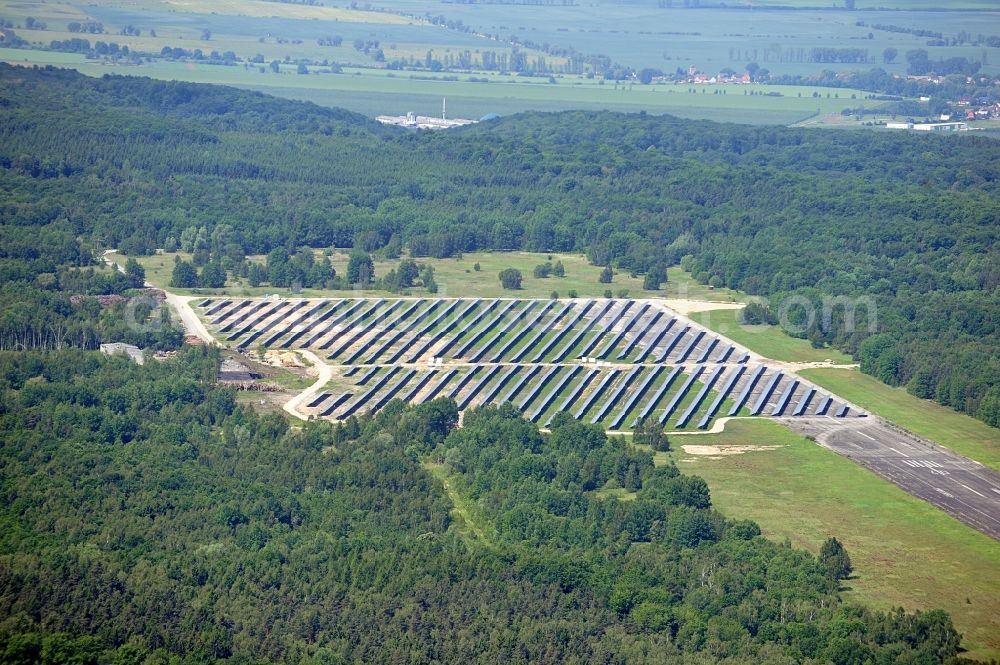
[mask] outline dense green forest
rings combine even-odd
[[[593,262],[640,274],[681,262],[700,281],[770,298],[764,318],[802,324],[792,333],[854,353],[867,373],[1000,426],[1000,197],[1000,144],[990,137],[819,131],[719,124],[650,116],[598,113],[524,114],[442,134],[395,131],[349,113],[232,89],[114,76],[94,80],[68,71],[0,67],[0,74],[0,267],[7,281],[50,293],[60,290],[59,270],[88,260],[91,248],[117,247],[133,255],[190,245],[209,283],[217,283],[220,270],[247,271],[243,256],[277,251],[284,267],[273,276],[278,285],[294,274],[316,285],[343,285],[324,265],[302,262],[300,248],[337,246],[384,254],[443,257],[477,249],[587,252]],[[860,298],[854,323],[842,304],[823,317],[824,297]],[[4,295],[4,314],[17,304],[17,292]],[[52,236],[54,247],[33,241]]]
[[[562,418],[545,434],[509,406],[471,411],[458,430],[456,403],[447,399],[409,408],[396,400],[377,416],[291,428],[283,417],[260,415],[235,403],[233,391],[213,385],[220,357],[212,349],[197,348],[145,366],[83,350],[0,352],[0,660],[7,663],[416,662],[794,663],[959,663],[959,637],[945,612],[875,612],[841,602],[837,581],[850,567],[832,539],[819,557],[764,539],[753,522],[728,520],[713,510],[705,482],[669,466],[654,468],[651,455],[608,437],[598,428]],[[452,528],[452,500],[466,503],[473,529]],[[631,502],[595,490],[619,487],[636,493]]]

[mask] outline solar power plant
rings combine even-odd
[[[206,316],[214,315],[224,307],[231,303],[232,301],[228,299],[223,299],[216,303],[212,300],[207,300],[200,306],[206,309]]]
[[[432,369],[424,374],[418,381],[400,395],[400,399],[406,402],[413,402],[416,396],[431,380],[436,375],[437,370]]]
[[[480,403],[485,404],[492,402],[511,378],[520,371],[522,367],[517,365],[510,365],[500,377],[497,382],[492,384],[488,390],[484,393]]]
[[[242,309],[242,313],[234,319],[232,319],[225,325],[220,328],[220,332],[226,333],[231,332],[233,328],[245,322],[259,312],[266,309],[270,306],[274,306],[277,304],[266,301],[255,303],[248,307]],[[277,305],[281,305],[280,301]]]
[[[531,387],[526,393],[522,399],[517,405],[519,410],[524,411],[545,387],[548,383],[562,368],[559,366],[553,365],[546,370],[536,385]]]
[[[435,328],[458,308],[461,301],[456,300],[451,302],[437,313],[433,317],[417,330],[413,331],[409,340],[411,344],[423,338],[427,333]],[[410,348],[407,344],[401,343],[398,349],[389,356],[383,360],[385,363],[390,364],[397,362]],[[418,351],[418,353],[414,354],[414,359],[419,358],[422,353]]]
[[[348,348],[353,345],[355,341],[366,335],[370,331],[374,332],[374,338],[368,343],[373,343],[378,341],[380,335],[397,327],[403,327],[400,324],[422,305],[424,301],[418,300],[404,308],[382,326],[374,322],[361,331],[358,331],[349,343],[347,343]],[[343,360],[343,364],[353,364],[364,354],[368,352],[369,349],[367,345],[357,345],[357,348],[348,356]]]
[[[497,313],[487,322],[483,324],[479,330],[462,343],[455,353],[455,357],[464,357],[468,350],[480,342],[494,327],[496,323],[504,319],[512,309],[521,304],[519,300],[511,300]],[[482,317],[477,317],[475,320],[471,321],[457,334],[452,338],[456,342],[462,338],[466,331],[477,325],[482,321]],[[489,309],[495,309],[495,304]]]
[[[326,335],[342,322],[359,310],[366,306],[367,301],[363,300],[359,300],[352,303],[344,310],[338,313],[334,316],[336,308],[332,309],[324,314],[314,325],[304,329],[298,334],[303,335],[312,333],[301,346],[304,347],[311,347],[315,345],[317,341]],[[288,349],[292,343],[297,340],[292,339],[281,346]],[[324,324],[317,328],[317,324]]]
[[[341,326],[339,330],[332,330],[334,334],[330,336],[323,342],[318,345],[318,349],[328,349],[332,346],[339,336],[359,326],[364,326],[364,322],[374,315],[385,302],[382,298],[375,301],[367,301],[367,307],[361,307],[362,311],[354,316],[348,321]],[[347,317],[342,316],[338,316],[331,322],[342,321]],[[336,355],[336,351],[331,356]]]
[[[254,307],[229,323],[221,330],[232,331],[230,335],[227,339],[232,340],[236,339],[252,331],[259,322],[283,308],[288,304],[280,301],[275,303],[270,303],[270,307],[266,306],[262,307]],[[234,331],[233,330],[236,326],[244,326]]]
[[[624,304],[621,309],[604,323],[592,339],[582,350],[580,355],[584,357],[588,356],[598,345],[603,337],[622,319],[635,302],[631,300],[627,300]]]
[[[722,406],[722,404],[732,391],[738,381],[746,370],[746,366],[739,366],[732,371],[724,385],[717,395],[716,399],[712,402],[703,418],[698,424],[698,429],[705,429],[711,420]]]
[[[289,348],[305,335],[313,326],[318,325],[329,319],[343,306],[350,302],[342,299],[333,301],[323,300],[292,320],[287,323],[285,327],[277,331],[264,341],[263,346],[268,347],[274,345],[277,341],[286,335],[292,334],[281,344],[281,348]],[[328,309],[317,317],[317,314],[332,302],[332,304]],[[299,326],[298,333],[292,331]]]
[[[509,317],[509,320],[486,342],[481,346],[478,349],[470,359],[473,362],[480,362],[493,346],[507,333],[521,322],[523,318],[536,306],[537,301],[527,301],[523,309],[519,310],[515,315]],[[498,322],[503,317],[497,317],[494,322]]]
[[[573,309],[574,305],[571,301],[565,305],[560,311],[549,318],[549,321],[542,326],[537,331],[514,356],[512,362],[518,362],[561,320],[569,312]]]
[[[239,348],[245,348],[249,346],[262,336],[270,332],[283,323],[293,314],[308,306],[308,301],[303,300],[294,304],[280,317],[274,317],[270,323],[260,326],[251,334],[239,343]],[[266,339],[264,345],[268,346]]]
[[[570,370],[562,375],[549,392],[529,415],[529,419],[533,422],[537,422],[546,409],[551,405],[558,395],[573,378],[583,369],[579,364],[570,368]]]
[[[218,314],[215,319],[212,320],[212,325],[219,325],[228,318],[240,310],[249,303],[252,302],[249,300],[243,300],[234,304],[224,311]],[[221,304],[219,307],[213,308],[213,313],[218,313],[222,308]],[[226,301],[227,305],[233,301]]]
[[[699,408],[713,386],[725,369],[723,365],[718,365],[696,395],[694,399],[680,418],[676,422],[676,427],[685,427],[691,418]]]
[[[695,362],[700,364],[706,362],[710,354],[714,349],[719,342],[718,338],[712,338],[708,343]]]
[[[816,389],[812,388],[808,388],[802,396],[798,404],[793,412],[794,417],[803,415],[808,407],[811,400],[816,393]]]
[[[651,384],[655,381],[665,368],[662,366],[657,366],[650,371],[625,402],[619,414],[611,423],[609,427],[612,430],[618,430],[621,426],[625,419],[639,399],[643,397]]]
[[[683,372],[684,366],[675,366],[664,381],[648,400],[642,408],[636,420],[633,424],[634,426],[640,420],[646,419],[653,411],[675,380],[677,376]]]
[[[664,362],[673,350],[680,342],[691,328],[690,324],[685,326],[677,332],[677,334],[671,337],[668,342],[658,356],[655,362]]]
[[[781,371],[776,371],[772,376],[765,386],[751,410],[751,415],[757,415],[763,410],[778,384],[784,375]]]
[[[392,313],[402,305],[404,301],[396,301],[385,310],[376,314],[378,306],[370,308],[353,319],[339,331],[340,342],[328,357],[333,360],[352,347],[354,343],[375,327],[379,321]],[[328,341],[321,345],[320,348],[329,348],[337,337],[331,337]],[[345,338],[343,335],[353,330]]]
[[[636,358],[636,362],[644,362],[648,356],[652,353],[656,346],[661,342],[677,321],[676,317],[672,317],[654,333],[652,339],[647,343],[643,343],[644,349]]]
[[[445,396],[451,398],[456,397],[463,388],[473,379],[480,369],[479,367],[474,367],[465,371],[465,372],[460,380],[446,391]]]
[[[423,403],[430,401],[436,398],[438,394],[451,379],[458,373],[458,369],[450,369],[443,373],[441,377],[433,385],[423,397],[420,401]]]
[[[447,321],[447,317],[441,319],[446,322],[439,330],[419,345],[409,358],[409,362],[416,362],[429,350],[455,328],[464,317],[479,307],[480,300],[475,299],[465,305],[458,315],[452,321]]]
[[[730,416],[735,415],[745,405],[757,383],[766,370],[765,365],[760,365],[754,370],[728,414]]]
[[[242,301],[236,303],[221,311],[213,318],[209,322],[210,325],[218,327],[222,326],[226,320],[230,318],[240,311],[247,301]]]
[[[664,315],[664,311],[656,311],[653,315],[651,319],[643,330],[633,336],[632,340],[627,344],[617,357],[618,360],[624,359],[632,353],[641,340],[649,331],[653,330],[658,322]]]
[[[376,411],[380,409],[392,399],[409,381],[418,371],[414,369],[410,369],[396,382],[375,398],[373,402],[367,405],[370,411]]]
[[[708,428],[727,406],[726,416],[831,419],[866,416],[861,411],[765,360],[755,361],[745,349],[653,301],[625,299],[550,300],[509,298],[301,298],[279,299],[271,298],[204,298],[196,306],[208,325],[234,349],[267,348],[322,351],[333,377],[323,385],[315,385],[298,407],[323,418],[344,419],[360,413],[377,411],[396,398],[408,403],[453,398],[460,411],[495,402],[512,402],[534,422],[549,422],[560,411],[621,432],[650,417],[676,428]]]
[[[508,340],[501,345],[499,349],[494,352],[491,358],[491,362],[498,362],[522,339],[533,329],[537,327],[539,323],[546,313],[554,306],[555,302],[549,301],[523,326],[516,331]]]
[[[815,415],[826,415],[831,405],[832,401],[832,397],[826,396],[828,397],[823,398],[815,411]]]
[[[324,392],[319,394],[312,400],[307,404],[307,408],[314,408],[318,407],[321,403],[325,401],[330,397],[331,397],[331,393]]]
[[[521,375],[501,398],[501,402],[510,402],[528,382],[541,370],[541,366],[536,365],[529,368],[528,371]]]
[[[613,301],[608,300],[596,315],[588,320],[580,329],[563,347],[554,360],[556,362],[563,362],[579,342],[603,317],[610,309],[613,305]]]
[[[409,333],[422,322],[432,315],[443,301],[434,301],[418,315],[405,325],[394,332],[390,332],[378,347],[373,350],[365,361],[365,364],[372,364],[386,351],[399,341],[402,337]],[[362,353],[366,353],[370,350],[366,346],[359,351]],[[421,299],[420,304],[425,303]],[[387,328],[392,328],[387,325]]]
[[[332,415],[334,411],[347,401],[354,395],[350,392],[346,392],[337,398],[321,412],[320,416],[326,417]]]
[[[771,413],[772,416],[782,415],[796,389],[799,384],[798,380],[793,379],[783,393],[778,402],[774,407]]]
[[[463,411],[482,389],[493,377],[503,369],[501,365],[492,365],[485,373],[472,387],[462,399],[458,401],[458,408]]]
[[[595,302],[591,300],[586,302],[582,308],[578,308],[573,316],[564,324],[562,328],[545,343],[535,354],[530,360],[532,362],[538,362],[556,346],[567,334],[571,332],[580,321],[594,306]]]
[[[678,354],[676,362],[685,362],[690,354],[705,335],[705,331],[697,331],[694,336],[690,338],[686,345]]]
[[[611,370],[604,373],[603,377],[596,387],[583,401],[577,411],[573,414],[575,419],[581,419],[583,416],[606,389],[618,374],[618,370]]]
[[[628,388],[630,381],[644,369],[642,366],[634,366],[626,375],[607,398],[602,405],[594,415],[591,420],[592,423],[601,422],[618,401],[622,393]]]
[[[696,366],[692,373],[688,377],[677,392],[668,403],[658,418],[659,424],[664,424],[680,403],[703,371],[704,366]]]
[[[374,376],[382,369],[376,366],[369,369],[356,381],[357,385],[364,385]]]
[[[558,408],[557,412],[567,412],[571,404],[585,391],[592,381],[600,372],[597,368],[592,368],[583,378],[578,385],[574,387],[575,389],[569,392]]]
[[[727,362],[730,357],[733,353],[736,347],[732,344],[723,347],[722,350],[715,360],[716,363],[722,363]]]
[[[641,317],[649,308],[650,304],[643,304],[631,317],[625,325],[615,334],[607,342],[601,351],[597,355],[598,358],[604,358],[610,353],[635,325]]]
[[[380,376],[368,389],[368,390],[348,405],[345,410],[340,417],[347,417],[353,414],[370,403],[375,395],[386,385],[393,376],[402,369],[397,367],[391,369]]]

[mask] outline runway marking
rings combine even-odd
[[[948,497],[950,498],[954,498],[954,495],[940,488],[934,487],[935,490],[943,495]]]
[[[971,492],[972,492],[977,495],[985,498],[985,495],[984,495],[972,488],[968,486],[963,483],[956,481],[959,485]]]
[[[878,442],[878,440],[871,436],[863,432],[857,432],[857,433],[873,441]]]
[[[995,488],[990,488],[992,491],[998,494],[1000,494],[1000,490],[999,490]]]
[[[901,461],[913,468],[926,468],[931,470],[931,471],[940,475],[949,475],[948,472],[941,470],[942,468],[941,464],[932,460],[920,460],[902,459]]]
[[[904,456],[905,456],[905,454],[895,448],[889,447],[889,449],[899,455]]]

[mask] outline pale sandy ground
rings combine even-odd
[[[333,371],[331,367],[312,352],[307,350],[298,350],[298,353],[307,358],[312,363],[318,374],[316,382],[300,393],[292,397],[283,407],[285,411],[294,417],[303,420],[307,420],[308,416],[302,414],[298,409],[300,405],[311,399],[329,382],[332,377]]]
[[[212,345],[216,344],[216,341],[200,319],[190,306],[190,301],[197,299],[205,299],[201,296],[179,296],[164,290],[166,296],[166,300],[174,309],[178,313],[187,334],[199,337],[207,344]]]
[[[767,451],[779,448],[784,446],[772,445],[729,445],[725,446],[711,445],[683,445],[681,447],[685,453],[697,456],[710,456],[717,457],[743,454],[751,452]]]
[[[649,300],[660,304],[680,314],[687,316],[693,313],[714,310],[735,310],[742,309],[746,303],[721,302],[681,299],[650,298]]]

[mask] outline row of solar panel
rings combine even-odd
[[[329,359],[345,364],[416,362],[427,354],[464,359],[473,362],[561,362],[572,356],[616,361],[694,363],[746,363],[750,356],[710,333],[695,329],[651,304],[628,300],[552,301],[531,300],[388,300],[378,299],[293,300],[205,300],[201,304],[212,325],[243,349],[257,343],[265,347],[294,348],[312,347],[329,351]]]
[[[454,397],[460,410],[492,402],[512,402],[533,421],[539,422],[544,415],[562,412],[571,413],[574,418],[604,423],[612,430],[631,429],[639,419],[654,417],[661,424],[684,428],[698,415],[697,428],[705,429],[726,408],[724,415],[785,416],[828,415],[841,418],[851,415],[849,407],[801,383],[799,379],[761,364],[755,367],[718,365],[708,368],[703,365],[685,366],[636,366],[629,368],[601,368],[578,365],[527,365],[511,364],[425,370],[399,367],[352,368],[350,375],[360,375],[351,391],[338,395],[324,392],[306,406],[321,416],[342,419],[364,411],[376,411],[394,398],[421,403],[440,397]]]

